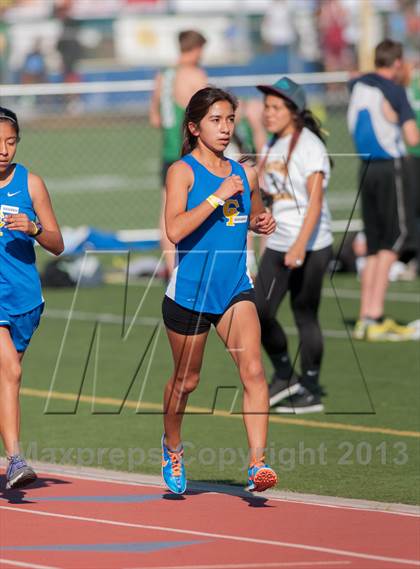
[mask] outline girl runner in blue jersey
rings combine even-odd
[[[248,229],[263,234],[271,234],[275,229],[275,223],[270,213],[266,212],[261,200],[256,171],[224,157],[224,151],[232,138],[237,103],[233,95],[213,87],[207,87],[198,91],[191,99],[186,109],[182,158],[170,167],[166,181],[167,199],[165,213],[167,235],[176,246],[176,264],[163,301],[163,316],[174,360],[174,371],[166,386],[164,397],[164,434],[162,438],[162,472],[165,483],[172,492],[180,494],[187,490],[181,438],[181,425],[189,394],[197,388],[207,336],[212,323],[238,368],[244,389],[243,413],[250,451],[248,490],[261,491],[276,485],[277,475],[264,461],[268,422],[268,392],[261,360],[259,323],[254,301],[253,285],[246,268],[246,242]]]
[[[52,207],[48,192],[42,179],[19,164],[13,162],[19,140],[19,126],[17,117],[13,111],[0,106],[0,431],[9,463],[6,474],[6,489],[25,486],[36,479],[36,474],[20,454],[19,445],[20,412],[19,401],[19,392],[21,377],[21,362],[33,334],[38,326],[44,305],[39,278],[35,263],[34,243],[35,239],[43,248],[58,256],[63,250],[63,240]]]

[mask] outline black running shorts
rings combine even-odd
[[[368,255],[373,255],[382,250],[389,250],[399,254],[404,250],[411,246],[413,238],[413,212],[409,205],[409,175],[406,159],[376,160],[362,163],[360,172],[361,201],[364,230],[366,235]]]
[[[180,305],[165,295],[162,304],[162,313],[165,326],[170,330],[179,334],[190,336],[197,335],[208,332],[212,324],[216,326],[229,308],[235,304],[242,301],[250,301],[255,303],[255,293],[253,288],[240,293],[233,298],[227,307],[225,313],[219,314],[193,311]]]

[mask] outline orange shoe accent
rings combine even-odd
[[[256,466],[263,466],[265,463],[265,457],[263,454],[257,461],[256,457],[253,457],[250,463],[250,468],[252,468]]]
[[[253,481],[255,485],[254,492],[261,492],[273,487],[277,484],[278,480],[276,473],[270,468],[261,468],[256,474]]]
[[[173,476],[180,476],[181,474],[181,462],[183,454],[183,449],[179,452],[175,452],[171,451],[168,448],[168,453],[172,464]],[[162,461],[162,466],[166,466],[168,462],[166,460],[164,465]]]
[[[253,458],[250,464],[250,468],[259,467],[259,469],[252,479],[254,486],[253,492],[261,492],[273,487],[277,484],[278,480],[276,473],[269,467],[265,466],[265,456],[263,456],[258,459]]]

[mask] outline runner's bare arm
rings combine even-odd
[[[156,76],[154,89],[152,95],[149,111],[149,120],[151,125],[156,128],[161,128],[160,103],[161,89],[162,77],[159,72]]]
[[[417,126],[416,121],[413,119],[405,122],[402,127],[403,135],[404,139],[408,146],[417,146],[420,142],[420,137],[419,130]]]
[[[55,255],[61,254],[64,249],[63,239],[52,206],[50,197],[48,191],[42,178],[33,173],[29,173],[28,180],[28,184],[29,192],[33,202],[34,209],[42,227],[42,233],[35,238],[42,247]]]
[[[307,179],[307,189],[309,201],[304,219],[299,233],[295,241],[288,251],[285,257],[285,265],[293,268],[302,264],[306,255],[306,246],[319,220],[321,213],[324,194],[323,184],[324,176],[323,172],[319,171],[311,174]],[[295,262],[299,260],[299,265]]]

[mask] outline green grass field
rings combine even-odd
[[[132,316],[143,298],[143,303],[136,322],[125,341],[121,340],[124,291],[123,285],[107,285],[101,288],[80,290],[74,306],[74,317],[67,330],[59,365],[57,361],[66,328],[66,314],[72,303],[74,291],[46,291],[47,313],[26,358],[23,397],[23,448],[40,460],[81,464],[158,474],[160,470],[158,450],[162,428],[161,403],[163,387],[171,371],[170,350],[163,328],[158,326],[163,288],[157,283],[147,291],[146,283],[129,286],[127,314]],[[378,344],[350,343],[328,280],[322,306],[322,324],[325,332],[326,352],[321,380],[327,389],[326,413],[300,417],[271,415],[269,459],[280,472],[280,488],[296,491],[408,503],[419,502],[419,351],[416,342]],[[189,479],[245,483],[243,465],[246,442],[240,412],[239,378],[228,354],[213,332],[209,337],[200,386],[191,398],[189,412],[185,419],[184,437],[187,445]],[[389,303],[388,312],[406,320],[419,317],[414,283],[401,283],[390,287],[400,300]],[[351,276],[335,278],[345,319],[354,318],[357,306],[354,299],[346,298],[356,292],[357,284]],[[293,324],[288,306],[283,306],[280,313],[281,322],[289,328]],[[290,334],[292,350],[296,350],[296,336],[293,329]],[[53,396],[47,404],[46,391],[52,388]],[[97,318],[107,321],[95,328]],[[267,373],[272,372],[266,360]]]
[[[162,430],[161,402],[163,387],[172,369],[169,347],[159,320],[163,287],[158,283],[149,289],[137,320],[126,340],[121,339],[125,288],[120,284],[80,290],[65,340],[66,317],[72,303],[74,291],[46,290],[47,312],[25,359],[24,372],[22,440],[28,455],[40,460],[78,464],[158,474],[160,470],[159,443]],[[321,379],[327,390],[326,413],[301,418],[272,415],[267,459],[280,471],[280,489],[406,503],[419,503],[419,351],[417,342],[377,344],[350,343],[343,320],[355,319],[358,306],[358,284],[354,276],[337,275],[333,283],[339,292],[339,306],[327,278],[320,319],[325,333],[325,356]],[[18,159],[46,178],[61,225],[74,226],[87,224],[106,229],[153,228],[157,226],[160,191],[157,133],[146,126],[144,119],[75,121],[64,117],[51,124],[25,125]],[[183,435],[187,443],[188,475],[191,480],[226,481],[239,484],[245,483],[244,456],[246,441],[240,413],[239,380],[230,358],[214,333],[209,336],[200,389],[192,395]],[[342,112],[330,113],[326,126],[330,133],[328,148],[334,155],[335,165],[328,194],[334,219],[347,219],[357,194],[357,159],[342,155],[353,152]],[[419,318],[418,282],[392,284],[387,313],[405,322]],[[147,289],[143,281],[128,288],[127,314],[134,314]],[[278,316],[289,331],[292,354],[298,347],[290,311],[285,303]],[[53,391],[46,414],[46,392]],[[103,323],[94,327],[101,314]],[[267,374],[272,373],[266,360]]]

